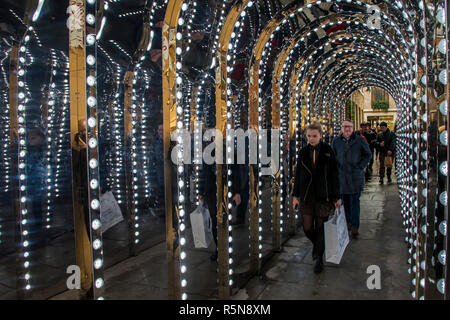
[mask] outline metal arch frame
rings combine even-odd
[[[356,86],[352,84],[350,80],[354,80],[352,78],[347,81],[341,84],[340,89],[342,93],[337,95],[336,95],[334,100],[338,105],[342,105],[354,91],[362,87],[360,86]],[[374,83],[378,85],[376,86],[382,88],[387,91],[391,90],[390,89],[387,85],[383,83],[383,79],[385,79],[380,75],[376,75],[377,77],[372,79],[373,75],[372,74],[370,80]],[[362,73],[358,73],[360,74],[355,74],[356,82],[360,79],[364,79],[366,74]]]
[[[394,92],[391,92],[391,96],[392,94],[394,98],[395,96]],[[334,82],[338,80],[336,79],[331,80]],[[372,66],[372,68],[373,68],[373,67]],[[384,73],[384,72],[383,71],[383,73]],[[328,93],[328,90],[327,91]]]
[[[421,46],[420,41],[425,35],[424,31],[418,26],[418,21],[416,21],[416,28],[419,39],[417,42],[416,53],[416,57],[417,69],[416,73],[417,85],[417,101],[418,105],[417,120],[418,141],[417,154],[418,164],[416,173],[417,177],[416,179],[418,191],[417,194],[417,204],[414,228],[415,230],[410,241],[412,249],[411,255],[409,260],[412,266],[412,268],[414,279],[412,280],[413,288],[413,297],[419,299],[424,295],[424,291],[420,284],[422,270],[421,272],[420,262],[422,259],[423,251],[421,250],[425,245],[425,240],[422,233],[420,231],[420,226],[424,224],[423,222],[422,209],[427,207],[427,201],[422,192],[426,187],[427,182],[420,173],[427,168],[426,160],[421,156],[423,151],[427,149],[427,143],[423,138],[423,134],[428,131],[428,124],[423,122],[420,115],[427,114],[427,104],[423,103],[422,98],[426,93],[426,87],[422,84],[421,79],[424,74],[426,74],[426,70],[419,62],[422,55],[426,57],[426,53],[425,48]],[[422,14],[419,9],[417,18],[419,19]],[[426,2],[422,1],[422,5]]]
[[[149,17],[144,13],[150,11],[145,4],[143,19],[143,31],[138,46],[133,55],[123,80],[124,90],[124,145],[127,150],[132,150],[132,131],[134,130],[136,121],[133,112],[136,107],[135,102],[135,98],[133,86],[137,72],[141,63],[141,58],[145,57],[148,51],[146,50],[150,41],[150,24]],[[130,256],[137,256],[137,245],[139,241],[137,230],[139,225],[137,216],[138,210],[135,203],[137,203],[134,178],[137,178],[133,171],[135,157],[132,153],[130,163],[128,163],[128,157],[124,157],[125,169],[126,193],[126,205],[128,213],[128,238],[129,252]]]
[[[253,53],[250,68],[250,94],[251,98],[249,99],[250,109],[250,114],[252,114],[252,110],[256,111],[258,103],[257,104],[258,98],[255,99],[255,92],[257,92],[258,83],[259,79],[255,79],[258,72],[259,66],[255,61],[257,61],[260,59],[265,46],[263,44],[267,43],[268,35],[270,33],[277,29],[280,22],[279,20],[293,14],[297,10],[292,10],[292,8],[288,8],[291,10],[287,13],[284,11],[269,22],[259,37]],[[278,210],[275,210],[274,215],[273,223],[275,230],[279,230],[277,223],[279,219],[277,217]],[[275,247],[278,247],[279,240],[278,242],[279,235],[274,235],[274,241]],[[272,205],[278,208],[278,200],[275,200]],[[279,178],[275,178],[275,186],[277,186],[277,182]],[[305,28],[312,29],[308,24]],[[275,126],[279,125],[276,118]],[[278,188],[274,188],[275,195]],[[277,110],[276,107],[271,110]],[[275,198],[278,199],[279,195]],[[338,16],[342,16],[339,13]],[[327,15],[326,18],[330,18]],[[275,95],[275,101],[277,98]]]
[[[356,23],[360,24],[365,25],[365,24],[357,20],[359,19],[352,17],[352,20],[344,20],[337,22],[340,23],[345,22],[348,24],[353,22]],[[335,17],[339,18],[343,16],[338,14],[332,14],[334,15],[330,15],[322,17],[315,21],[317,21],[324,20],[331,17]],[[327,24],[321,23],[321,28],[322,28]],[[383,34],[386,38],[390,38],[387,35],[383,33]],[[391,39],[391,44],[392,44],[396,42]],[[396,48],[399,53],[401,53],[397,46]],[[325,38],[325,37],[322,38],[315,41],[318,41]],[[304,34],[307,31],[302,30]],[[405,58],[401,57],[402,60],[405,60],[403,59]],[[332,22],[333,25],[336,23]],[[314,41],[313,45],[315,43]],[[349,21],[351,22],[346,22]],[[370,29],[369,31],[371,31]]]
[[[423,16],[425,37],[426,77],[426,94],[427,122],[428,128],[427,133],[428,137],[427,142],[427,169],[426,173],[427,185],[427,206],[426,227],[424,280],[425,278],[424,289],[424,299],[438,299],[442,296],[437,289],[435,269],[433,267],[435,240],[436,238],[434,234],[436,227],[435,221],[438,208],[442,208],[443,204],[438,199],[439,157],[438,153],[439,139],[439,121],[440,115],[438,98],[435,94],[435,84],[437,81],[434,76],[436,67],[433,67],[434,51],[435,46],[434,44],[437,25],[436,18],[430,11],[428,6],[425,6],[425,10],[423,10]]]
[[[450,30],[449,24],[450,14],[450,5],[448,1],[445,1],[444,9],[445,11],[445,26],[446,53],[446,66],[447,70],[446,74],[446,78],[450,80],[450,75],[449,71],[450,67],[450,59],[449,55],[450,49],[450,43],[449,45],[450,38],[449,34]],[[444,299],[449,301],[450,297],[450,293],[449,289],[450,283],[450,274],[449,259],[447,258],[446,264],[444,270],[445,286],[445,290]],[[447,231],[446,240],[444,245],[444,249],[446,253],[446,256],[448,256],[450,251],[450,237],[448,233],[449,214],[449,210],[448,205],[444,211],[444,218],[447,222]],[[447,109],[450,104],[450,86],[447,84],[446,96],[447,100]],[[447,168],[449,167],[450,161],[450,148],[447,148]],[[446,184],[446,188],[447,192],[449,191],[450,181],[449,177],[447,174]],[[450,115],[447,111],[447,131],[449,130],[450,120]],[[449,133],[447,135],[447,141],[450,141]]]
[[[390,90],[380,79],[376,78],[371,78],[364,74],[359,74],[356,78],[353,83],[346,83],[341,86],[342,94],[336,98],[336,104],[342,105],[348,98],[353,92],[364,86],[368,86],[369,85],[373,87],[377,87],[382,88],[386,90]]]
[[[298,84],[298,81],[297,82]]]
[[[357,79],[366,77],[374,81],[378,81],[379,86],[388,91],[389,90],[389,86],[385,84],[384,79],[382,75],[378,74],[373,75],[373,74],[369,75],[363,72],[356,73],[338,85],[337,89],[340,89],[334,91],[335,93],[331,99],[330,98],[330,102],[340,106],[344,103],[350,94],[362,86],[356,86],[352,85],[352,80],[353,82],[356,77],[356,81]]]
[[[327,73],[322,73],[322,79],[314,76],[314,75],[310,77],[312,70],[309,73],[305,80],[309,83],[308,89],[312,89],[308,91],[308,98],[311,102],[311,109],[314,105],[314,100],[317,96],[315,94],[311,101],[310,97],[313,92],[316,93],[320,89],[320,85],[318,84],[319,80],[325,79],[326,80],[330,79],[331,77],[335,77],[335,74],[343,68],[337,68],[336,71],[333,67],[331,71],[330,69]],[[355,49],[349,50],[350,54],[344,57],[352,57],[356,54],[359,53],[367,56],[369,62],[370,61],[377,62],[377,58],[371,56],[372,52],[367,54],[364,49],[357,48]],[[334,62],[330,63],[330,65],[336,65],[341,60],[337,58]],[[387,72],[390,78],[392,76],[392,72],[389,67]],[[338,55],[343,52],[347,53],[346,50],[339,50]],[[319,66],[317,70],[321,67]],[[324,100],[324,96],[323,98],[322,100]],[[311,83],[312,80],[312,85]]]
[[[172,199],[171,172],[170,154],[169,153],[171,140],[170,136],[176,127],[176,36],[178,18],[183,1],[181,0],[170,0],[167,6],[162,33],[162,72],[163,94],[163,120],[164,162],[165,198],[166,228],[166,239],[168,270],[168,293],[169,299],[181,299],[180,266],[180,251],[178,234],[179,230],[174,230],[174,217],[178,219],[178,212],[173,213]]]
[[[344,56],[342,60],[344,60],[350,56],[353,56],[355,52],[361,52],[361,49],[364,53],[366,51],[364,46],[358,46],[357,48],[353,48],[349,50],[340,50],[336,54],[337,49],[341,49],[341,46],[334,48],[333,55],[334,60],[326,65],[325,69],[320,72],[321,76],[320,75],[316,77],[317,79],[315,83],[322,81],[325,76],[328,76],[331,70],[335,69],[335,66],[338,60],[336,56],[345,53],[350,52],[350,54]],[[371,51],[368,51],[367,54],[375,64],[379,59],[379,54],[380,50],[374,45],[370,45]],[[395,64],[401,69],[401,67],[397,60],[396,60],[394,55],[390,51],[389,61],[391,61]],[[316,69],[315,74],[324,66],[326,61],[325,59],[320,59],[323,60],[320,65]],[[393,75],[391,68],[388,68],[388,72]],[[404,73],[399,77],[404,78]],[[330,55],[327,60],[332,58]]]
[[[401,55],[401,59],[404,60],[404,59]],[[400,51],[398,50],[396,51],[400,53]],[[322,38],[322,39],[326,39],[324,38],[326,37]],[[386,34],[385,37],[387,38]],[[307,59],[302,59],[305,60]],[[391,42],[392,44],[392,41]],[[298,63],[298,65],[299,65],[299,64]]]
[[[374,74],[369,72],[375,72],[374,76],[375,75],[380,77],[382,76],[386,77],[383,71],[380,67],[375,67],[371,66],[371,67],[364,66],[358,67],[352,67],[347,70],[352,72],[352,74],[356,72],[354,70],[368,74]],[[389,81],[385,81],[386,85],[389,89],[387,90],[390,94],[395,100],[395,94],[393,90],[392,91],[392,86],[396,85],[392,83],[392,79],[389,79]],[[333,90],[334,96],[326,96],[330,99],[326,99],[327,103],[324,103],[325,106],[329,106],[330,102],[336,97],[336,94],[337,90]],[[345,78],[344,80],[337,81],[336,86],[347,83]]]
[[[398,91],[397,85],[393,82],[394,80],[392,76],[391,75],[387,75],[386,74],[383,69],[379,66],[369,65],[371,66],[364,66],[360,68],[363,68],[368,70],[366,71],[371,71],[371,69],[378,71],[386,77],[387,76],[389,79],[390,85],[397,89],[397,90],[395,91],[391,89],[390,93],[395,99],[396,95],[396,91]],[[322,101],[323,105],[327,106],[329,103],[329,90],[326,90],[323,101],[327,101],[328,102],[323,102]],[[339,82],[342,80],[339,78],[335,77],[334,79],[330,80],[330,82],[326,85],[330,85],[335,82]],[[353,63],[352,66],[347,70],[343,70],[345,71],[349,71],[354,69],[358,69],[358,67],[353,67]],[[345,69],[343,68],[338,68],[337,72],[341,71],[338,69]],[[369,61],[371,60],[366,60]]]
[[[329,50],[326,54],[330,53],[333,54],[334,57],[334,52],[336,49],[335,47],[333,52],[333,50]],[[343,51],[354,51],[356,50],[352,48],[351,50],[340,50]],[[396,57],[392,54],[391,52],[391,57]],[[393,61],[397,63],[397,60],[395,60]],[[358,48],[356,49],[360,49],[362,48]],[[338,49],[340,47],[339,45]],[[320,56],[321,57],[324,55]],[[308,66],[309,68],[309,63]]]
[[[100,212],[100,206],[94,207],[94,201],[99,201],[100,192],[98,186],[94,187],[91,182],[95,180],[100,181],[99,176],[99,167],[92,166],[91,160],[99,160],[98,145],[98,133],[97,104],[90,106],[88,102],[88,107],[86,115],[87,127],[87,133],[88,155],[87,162],[89,165],[88,173],[89,189],[89,202],[90,206],[89,210],[90,218],[92,262],[93,264],[93,299],[103,299],[104,288],[103,271],[103,267],[104,263],[102,246],[97,247],[93,244],[98,240],[102,243],[102,228],[100,222],[100,227],[96,228],[94,222],[101,221]],[[88,33],[88,29],[85,18],[85,37],[84,42],[86,58],[90,55],[94,56],[95,60],[93,66],[86,62],[86,76],[91,75],[97,78],[97,41],[92,45],[88,45],[86,39]],[[103,0],[99,3],[89,4],[85,2],[85,15],[91,14],[96,18],[98,10],[97,5],[103,4]],[[86,84],[86,94],[97,99],[97,84],[92,85]],[[98,29],[97,18],[93,28],[97,35]],[[95,125],[88,124],[91,119],[95,120]],[[98,261],[102,262],[99,267],[96,266]],[[96,141],[96,144],[91,144],[91,141]]]
[[[350,79],[344,82],[340,85],[339,90],[335,90],[335,93],[332,100],[331,98],[329,104],[333,103],[338,106],[342,106],[348,98],[351,93],[361,87],[361,85],[357,86],[349,80],[354,80]],[[384,84],[384,77],[381,75],[377,75],[375,79],[373,75],[368,75],[364,73],[356,74],[356,79],[364,79],[364,76],[372,81],[379,87],[383,88],[388,91],[389,87]]]
[[[275,70],[273,75],[272,86],[273,87],[272,92],[273,96],[272,103],[272,109],[273,115],[279,114],[280,106],[280,83],[278,80],[284,67],[285,62],[289,51],[287,50],[291,49],[291,46],[288,46],[280,53],[275,66]],[[273,222],[274,238],[274,247],[279,249],[280,239],[280,233],[276,231],[278,231],[280,227],[279,224],[279,210],[275,209],[273,213],[274,218]],[[273,193],[273,208],[279,208],[279,188],[274,188]],[[274,116],[272,122],[273,120],[273,127],[278,128],[280,124],[279,123],[279,117]],[[335,32],[332,37],[327,38],[327,43],[334,40],[332,40],[333,38],[341,36],[341,32]],[[274,182],[276,186],[279,181],[279,176],[274,176],[275,181]],[[313,48],[306,51],[304,55],[307,55],[307,52],[312,51]],[[332,53],[336,51],[330,50],[326,53]],[[319,58],[323,58],[322,54]],[[290,213],[292,217],[292,209]],[[325,39],[325,37],[320,39],[320,40]],[[296,222],[291,220],[291,223]],[[323,65],[320,63],[319,67]],[[291,111],[293,108],[291,104]],[[334,48],[334,50],[338,49],[339,48]]]
[[[347,31],[342,32],[345,34],[349,34],[349,32]],[[332,51],[332,50],[330,50],[325,53],[333,52]],[[302,58],[305,60],[306,60],[306,58],[300,57],[299,60]],[[319,40],[325,39],[323,40],[327,39],[325,37]],[[380,37],[380,39],[384,39],[382,38]],[[329,42],[329,41],[330,40],[326,41]],[[304,53],[303,57],[305,55]],[[358,32],[360,32],[359,30]],[[359,40],[361,40],[360,38]],[[399,52],[398,50],[397,52]]]
[[[216,132],[221,134],[227,140],[227,146],[230,142],[228,141],[227,122],[227,104],[228,100],[227,85],[227,64],[228,46],[234,26],[241,12],[246,8],[250,1],[248,0],[238,0],[230,10],[228,14],[219,37],[217,56],[218,65],[216,69]],[[228,212],[229,208],[229,203],[228,186],[223,183],[224,170],[227,170],[227,176],[231,175],[228,165],[216,162],[216,174],[217,193],[218,249],[219,283],[219,297],[222,299],[228,299],[230,295],[230,277],[231,275],[229,261],[230,254],[228,236],[231,237],[229,229],[229,220],[231,220]],[[222,154],[223,145],[216,145],[216,154]]]
[[[340,90],[335,90],[333,95],[329,98],[329,104],[334,103],[344,103],[348,96],[354,91],[347,92],[346,88],[351,87],[351,82],[352,78],[346,78],[338,84],[339,88],[336,88]],[[365,72],[354,73],[358,76],[366,75],[371,78],[380,82],[384,89],[392,95],[392,87],[388,84],[386,82],[383,74],[376,73],[375,75],[371,74],[369,75]]]
[[[325,77],[326,74],[322,74],[322,78],[316,80],[313,86],[314,93],[318,89],[314,90],[315,87],[322,87],[326,84],[328,84],[328,79],[329,81],[330,77]],[[356,59],[352,58],[350,59],[344,61],[346,62],[340,62],[347,66],[351,66],[355,65],[358,61]],[[318,102],[315,96],[314,99],[313,104],[320,105],[322,105],[323,99],[324,101],[324,96],[319,96],[319,100]],[[339,69],[337,64],[336,63],[327,73],[328,76],[328,72],[336,72],[336,69]],[[366,60],[362,60],[365,64],[366,62],[368,66],[373,66],[369,64],[373,61],[368,59]],[[391,70],[388,70],[388,74],[389,72],[391,77],[393,76]]]

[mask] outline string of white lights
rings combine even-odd
[[[20,45],[19,50],[17,66],[17,79],[18,87],[17,96],[18,100],[17,115],[18,141],[18,150],[19,204],[20,224],[21,246],[20,255],[23,269],[24,279],[23,277],[24,285],[22,289],[29,291],[31,287],[30,258],[30,218],[28,218],[29,194],[28,195],[27,184],[29,178],[26,170],[27,146],[26,139],[27,141],[26,114],[26,106],[30,97],[30,93],[26,85],[26,74],[28,67],[32,62],[31,57],[26,55],[29,54],[27,44],[30,39],[26,32],[23,40]],[[31,26],[26,30],[31,31]]]
[[[95,299],[103,300],[104,283],[103,274],[103,267],[104,263],[103,252],[102,227],[100,212],[99,189],[99,160],[97,128],[99,123],[97,116],[97,40],[95,35],[89,34],[88,24],[97,31],[98,29],[96,0],[87,0],[86,5],[85,18],[87,22],[85,26],[86,42],[85,50],[86,58],[86,80],[87,110],[87,159],[89,168],[88,171],[88,195],[89,203],[91,243],[92,247],[93,275],[93,291]]]

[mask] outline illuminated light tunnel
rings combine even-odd
[[[153,274],[148,276],[149,285],[165,281],[165,292],[154,298],[189,299],[210,291],[221,299],[229,299],[235,289],[243,287],[300,227],[301,219],[292,208],[292,190],[298,149],[305,145],[304,132],[308,124],[318,120],[324,128],[324,139],[330,143],[339,133],[342,121],[350,117],[345,106],[351,94],[365,87],[380,88],[389,93],[397,107],[395,168],[408,257],[411,299],[448,299],[449,268],[446,259],[450,244],[447,232],[449,59],[448,1],[383,1],[195,0],[94,0],[28,1],[6,0],[1,2],[0,85],[1,95],[0,126],[0,247],[5,276],[0,298],[46,299],[65,289],[69,266],[80,272],[79,294],[102,300],[108,292],[107,269],[130,258],[144,262],[144,253],[151,249]],[[211,127],[224,138],[224,162],[213,165],[217,178],[216,187],[217,264],[202,269],[199,262],[212,252],[194,247],[189,213],[204,202],[204,163],[185,159],[202,155],[204,142],[193,137]],[[266,129],[279,130],[279,139],[270,142],[279,145],[276,169],[260,155],[255,163],[248,164],[248,227],[240,228],[233,226],[235,172],[232,168],[234,141],[231,129],[257,130],[258,151],[263,149],[261,132]],[[181,138],[181,131],[187,132],[188,146]],[[354,123],[358,126],[364,120],[355,114]]]

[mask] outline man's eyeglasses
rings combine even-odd
[[[344,128],[353,128],[353,126],[341,126]]]

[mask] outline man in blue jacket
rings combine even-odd
[[[332,143],[332,147],[335,153],[339,169],[339,173],[340,191],[344,206],[347,222],[352,235],[355,239],[358,235],[358,231],[360,222],[360,196],[364,186],[364,171],[372,156],[369,146],[363,137],[357,135],[352,131],[354,130],[353,123],[349,120],[344,120],[341,127],[341,134],[334,139]]]

